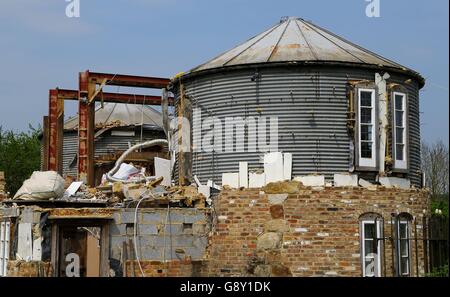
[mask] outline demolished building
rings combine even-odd
[[[73,196],[44,201],[11,199],[4,201],[1,211],[3,247],[2,262],[4,275],[22,276],[149,276],[423,276],[435,265],[429,261],[433,249],[431,242],[448,245],[448,241],[431,238],[429,191],[423,187],[423,177],[420,171],[420,135],[419,90],[425,83],[420,74],[352,43],[303,19],[283,18],[279,23],[218,57],[170,80],[86,72],[80,74],[80,91],[55,90],[50,97],[49,131],[45,132],[44,169],[63,172],[61,100],[79,100],[77,179],[85,183]],[[101,89],[106,83],[163,89],[163,96],[145,104],[162,104],[162,125],[168,150],[159,175],[154,167],[142,180],[104,181],[100,184],[94,176],[95,143],[94,102],[102,97],[116,102],[125,100],[126,95],[102,94]],[[272,133],[264,134],[272,119],[276,122],[277,142],[271,143]],[[178,117],[169,125],[167,106],[173,104]],[[79,269],[72,269],[76,257]]]

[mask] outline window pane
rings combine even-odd
[[[407,257],[409,254],[409,249],[408,240],[400,240],[400,253],[402,257]]]
[[[402,239],[406,239],[407,237],[407,223],[400,223],[399,228],[400,238]]]
[[[372,142],[361,142],[361,157],[364,158],[372,158]]]
[[[408,258],[404,258],[402,257],[400,261],[401,274],[404,275],[408,275],[409,273],[409,269],[408,265],[409,260]]]
[[[365,247],[364,245],[365,251],[365,256],[368,257],[366,256],[374,257],[373,253],[374,254],[376,254],[377,251],[374,245],[376,244],[374,240],[366,240],[364,241]]]
[[[360,97],[361,106],[365,106],[370,107],[372,106],[372,92],[362,91],[361,90],[360,95],[361,99]]]
[[[403,110],[403,96],[401,95],[395,95],[395,109],[402,110]]]
[[[376,263],[375,259],[368,259],[370,260],[365,260],[365,276],[375,276]]]
[[[375,224],[373,223],[365,223],[364,226],[364,238],[367,239],[372,239],[376,237],[376,231]]]
[[[370,108],[361,108],[361,123],[372,123],[372,109]]]
[[[404,143],[403,138],[404,128],[396,128],[396,143]]]
[[[404,160],[404,145],[399,144],[397,145],[396,146],[396,160],[400,160],[400,161]]]
[[[370,141],[372,140],[372,125],[361,124],[361,140]]]
[[[404,127],[403,126],[403,113],[405,112],[401,111],[396,111],[395,114],[396,122],[396,126]]]

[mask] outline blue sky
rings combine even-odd
[[[65,14],[66,1],[62,0],[0,0],[0,124],[5,129],[26,130],[29,122],[36,127],[48,111],[48,89],[56,87],[77,89],[78,72],[88,69],[92,71],[169,77],[198,65],[273,25],[283,16],[297,16],[309,20],[355,43],[420,72],[428,81],[421,93],[421,108],[422,138],[428,142],[441,139],[448,144],[449,138],[449,29],[448,0],[415,1],[411,0],[380,0],[381,18],[368,18],[365,14],[365,8],[368,3],[364,0],[345,0],[341,1],[325,0],[281,0],[275,1],[253,0],[80,0],[81,18],[67,18]],[[66,114],[76,114],[76,104],[66,105]],[[117,91],[116,87],[108,91]]]

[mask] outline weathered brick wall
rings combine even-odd
[[[359,218],[363,213],[372,212],[381,214],[384,220],[385,237],[389,237],[391,229],[390,219],[392,213],[408,212],[417,220],[418,237],[422,239],[422,217],[427,208],[428,191],[412,189],[411,190],[389,189],[380,186],[373,190],[357,187],[331,187],[319,188],[303,187],[297,190],[287,189],[292,194],[282,194],[283,188],[273,191],[280,194],[267,194],[257,189],[241,190],[223,190],[216,203],[217,222],[214,233],[210,238],[208,252],[209,260],[203,269],[205,275],[218,276],[240,276],[244,275],[277,276],[361,276]],[[415,241],[411,241],[411,274],[416,275],[416,255],[419,263],[419,275],[423,275],[423,244],[419,239],[416,252]],[[392,276],[392,245],[386,240],[382,262],[386,263],[385,276]],[[412,237],[414,237],[414,224],[412,224]]]
[[[28,262],[19,260],[9,260],[7,267],[7,276],[10,277],[51,277],[53,274],[52,266],[50,262],[36,261],[32,261]]]
[[[183,260],[176,260],[164,262],[160,261],[141,261],[140,263],[145,277],[187,277],[200,276],[200,270],[201,262],[190,261],[192,259],[185,259]],[[142,277],[142,273],[138,265],[137,261],[126,261],[125,265],[126,277]]]

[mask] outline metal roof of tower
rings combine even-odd
[[[418,73],[406,67],[372,52],[344,39],[329,31],[300,18],[290,17],[283,17],[280,22],[267,30],[253,37],[241,44],[209,61],[190,70],[190,73],[217,68],[240,65],[283,62],[312,62],[319,63],[332,62],[371,65],[379,67],[395,68],[412,74],[419,78],[419,82],[423,80]]]

